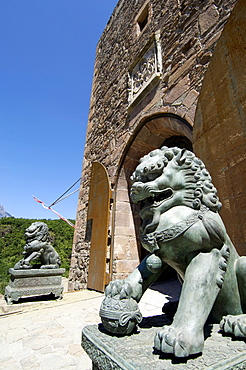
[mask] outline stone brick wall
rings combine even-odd
[[[137,136],[141,134],[146,147],[152,148],[160,146],[166,138],[174,133],[184,135],[190,138],[187,127],[192,127],[199,95],[203,79],[215,47],[236,0],[137,0],[120,0],[117,5],[97,45],[95,64],[82,173],[83,179],[79,196],[78,208],[69,282],[69,290],[86,287],[87,271],[90,249],[90,243],[84,241],[86,224],[91,162],[97,161],[103,164],[107,169],[114,194],[114,205],[111,211],[111,222],[109,226],[111,237],[111,278],[124,277],[139,263],[140,254],[135,231],[136,227],[127,189],[130,170],[140,157],[137,144],[134,149],[130,147]],[[153,42],[161,55],[156,76],[140,96],[129,107],[129,75],[145,55]],[[158,114],[166,117],[160,125],[164,125],[162,135],[159,129],[154,130],[155,124],[146,126],[146,122]],[[141,32],[138,22],[148,6],[148,22]],[[180,124],[169,123],[167,117],[179,118]],[[131,163],[127,168],[126,163],[128,151],[132,151],[128,158]],[[120,209],[131,216],[124,218],[120,213]],[[153,140],[145,139],[152,134]],[[167,130],[168,123],[172,127]],[[182,131],[187,129],[187,135]]]
[[[214,178],[214,182],[223,205],[221,215],[226,225],[228,233],[240,254],[246,255],[246,190],[245,186],[246,180],[246,67],[246,27],[245,23],[246,5],[245,0],[239,0],[236,5],[227,23],[219,40],[207,71],[199,98],[198,106],[194,128],[194,149],[197,154],[202,157]]]

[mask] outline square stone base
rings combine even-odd
[[[21,298],[35,297],[40,296],[53,294],[55,298],[62,298],[63,287],[62,286],[62,276],[66,270],[64,268],[54,269],[36,269],[16,270],[12,268],[9,270],[10,278],[9,285],[5,289],[5,298],[8,304],[12,304],[13,302],[17,302]]]
[[[145,325],[139,329],[137,333],[129,336],[121,337],[112,336],[106,333],[102,325],[103,324],[86,326],[82,331],[82,346],[92,360],[94,370],[118,369],[131,370],[172,370],[205,369],[213,370],[217,369],[238,370],[246,369],[246,344],[244,340],[235,340],[230,337],[223,336],[219,331],[219,324],[212,325],[207,328],[208,333],[203,353],[198,355],[183,359],[168,355],[156,353],[153,348],[154,336],[159,327],[164,323],[160,321],[166,316],[160,315],[161,320],[156,321],[149,317],[149,324]]]

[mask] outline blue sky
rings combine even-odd
[[[5,210],[16,217],[29,218],[58,218],[50,210],[46,210],[32,199],[32,194],[49,205],[73,184],[81,175],[83,155],[96,45],[118,0],[0,0],[0,123],[1,127],[0,142],[0,205],[4,206]],[[75,218],[77,205],[78,192],[53,207],[56,211],[68,218]]]

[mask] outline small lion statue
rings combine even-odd
[[[142,221],[140,233],[141,243],[150,253],[133,272],[130,276],[123,280],[112,281],[106,288],[104,300],[101,307],[100,315],[107,331],[122,333],[121,316],[116,314],[117,308],[115,301],[119,301],[127,297],[139,302],[144,292],[160,275],[168,265],[175,269],[183,281],[181,294],[177,310],[171,325],[157,331],[154,341],[155,350],[173,354],[177,357],[185,357],[202,352],[204,345],[204,327],[209,315],[214,322],[220,322],[220,328],[225,333],[239,337],[246,337],[246,257],[239,257],[227,233],[224,225],[219,215],[221,204],[217,195],[217,191],[212,183],[210,175],[206,169],[204,163],[188,150],[175,147],[171,148],[165,146],[160,149],[155,150],[143,157],[132,176],[131,198],[134,203],[141,202],[140,214]],[[136,319],[137,308],[135,306],[133,314],[129,311],[126,316],[136,324],[140,321]],[[124,326],[128,328],[127,324],[124,320]]]
[[[24,253],[23,251],[24,258],[19,261],[15,264],[14,269],[32,269],[30,262],[39,258],[41,263],[40,269],[50,269],[59,268],[61,264],[60,258],[58,254],[50,243],[50,239],[48,226],[42,222],[34,222],[27,228],[25,234],[26,244],[24,247]]]

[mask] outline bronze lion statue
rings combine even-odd
[[[128,278],[111,282],[107,287],[105,293],[106,297],[102,304],[100,314],[103,322],[107,330],[116,333],[118,328],[118,333],[128,332],[130,325],[123,321],[124,327],[115,312],[118,307],[110,305],[110,300],[134,299],[138,303],[144,292],[160,275],[168,265],[175,269],[183,281],[182,289],[177,311],[170,326],[165,326],[157,331],[154,341],[154,348],[160,351],[173,354],[178,357],[185,357],[202,352],[204,345],[204,327],[209,315],[214,322],[220,322],[220,327],[224,332],[237,337],[246,337],[246,257],[239,257],[227,233],[219,213],[221,205],[210,175],[206,169],[204,163],[188,150],[175,147],[169,148],[164,146],[160,149],[155,150],[143,157],[132,176],[131,198],[134,203],[141,202],[140,214],[142,221],[140,233],[141,243],[150,253],[133,272]],[[140,314],[135,306],[133,313],[129,312],[126,316],[135,324],[140,321]]]
[[[54,248],[50,243],[50,238],[48,226],[42,222],[34,222],[27,228],[25,234],[26,244],[24,247],[24,253],[23,251],[24,258],[19,261],[15,264],[14,269],[28,269],[32,268],[31,261],[35,260],[40,259],[41,264],[40,268],[43,269],[59,268],[61,264],[60,257]]]

